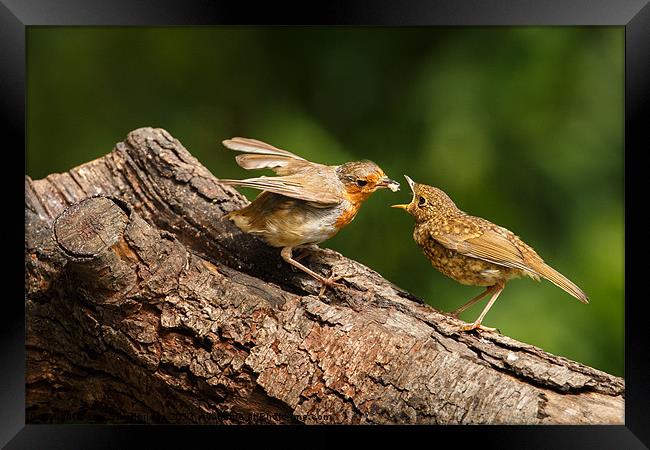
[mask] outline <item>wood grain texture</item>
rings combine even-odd
[[[222,216],[247,204],[245,198],[220,182],[165,130],[146,128],[133,131],[107,155],[63,173],[25,182],[25,240],[27,348],[27,422],[198,423],[555,423],[623,424],[625,386],[622,379],[498,334],[458,334],[458,321],[431,308],[368,268],[328,249],[306,258],[308,265],[328,276],[330,270],[345,276],[346,289],[331,291],[318,298],[319,283],[282,262],[278,251],[241,232]]]

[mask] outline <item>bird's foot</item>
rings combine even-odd
[[[333,288],[335,287],[344,288],[344,285],[336,282],[344,277],[342,276],[335,276],[333,272],[328,278],[321,277],[320,281],[322,282],[321,288],[319,292],[319,297],[322,297],[327,287]]]
[[[488,327],[476,322],[469,324],[465,324],[460,327],[459,331],[465,332],[466,331],[477,330],[479,331],[498,332],[497,328]]]

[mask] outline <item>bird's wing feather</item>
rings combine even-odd
[[[587,295],[576,285],[563,275],[545,263],[540,256],[513,233],[505,228],[494,225],[482,219],[477,218],[477,222],[465,233],[449,233],[454,225],[433,229],[430,233],[431,237],[444,246],[465,255],[503,266],[522,270],[528,275],[537,280],[542,277],[550,281],[585,304],[589,302]]]
[[[518,268],[523,270],[530,271],[530,269],[521,250],[514,244],[502,233],[493,229],[487,229],[481,236],[465,241],[470,247],[468,255],[508,267]]]
[[[523,250],[508,239],[509,235],[518,240],[514,234],[503,228],[495,226],[476,226],[467,233],[455,233],[448,231],[454,227],[448,225],[446,229],[440,230],[435,229],[430,233],[433,238],[444,246],[465,255],[490,262],[499,265],[535,273],[526,260],[534,255],[541,260],[536,254],[524,255]]]
[[[304,160],[293,159],[289,157],[258,154],[244,154],[236,156],[237,163],[243,168],[248,170],[255,169],[262,169],[267,168],[272,170],[279,175],[289,175],[305,169],[312,165],[317,165]]]
[[[235,137],[221,142],[228,148],[234,150],[249,153],[278,156],[281,156],[299,160],[303,160],[305,159],[285,150],[280,149],[269,144],[258,140],[239,137]]]
[[[308,177],[303,174],[273,177],[262,177],[239,180],[218,180],[225,184],[235,185],[259,189],[298,199],[304,200],[325,206],[339,204],[342,200],[336,193],[336,185],[325,177],[317,173],[312,173]]]
[[[245,152],[245,154],[236,156],[237,163],[244,169],[259,169],[268,168],[273,170],[279,175],[289,175],[303,170],[311,165],[319,165],[315,163],[311,163],[303,158],[285,150],[280,149],[264,142],[253,139],[235,137],[223,141],[224,146],[235,151]]]

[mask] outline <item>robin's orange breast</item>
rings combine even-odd
[[[338,230],[346,226],[354,219],[360,208],[361,202],[355,203],[348,203],[340,212],[340,214],[334,225]]]
[[[363,202],[368,198],[369,194],[358,191],[349,191],[341,193],[345,199],[339,207],[340,215],[336,221],[335,226],[340,229],[348,225],[353,220],[360,209]]]

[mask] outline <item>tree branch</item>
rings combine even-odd
[[[220,182],[163,129],[143,128],[132,132],[110,154],[61,174],[53,174],[38,182],[26,177],[26,222],[27,422],[251,423],[623,423],[624,380],[498,334],[457,333],[458,321],[433,309],[364,266],[326,249],[308,257],[308,265],[328,275],[331,270],[345,276],[346,289],[328,290],[325,298],[318,298],[319,283],[282,262],[278,251],[239,231],[223,215],[248,203],[243,196]]]

